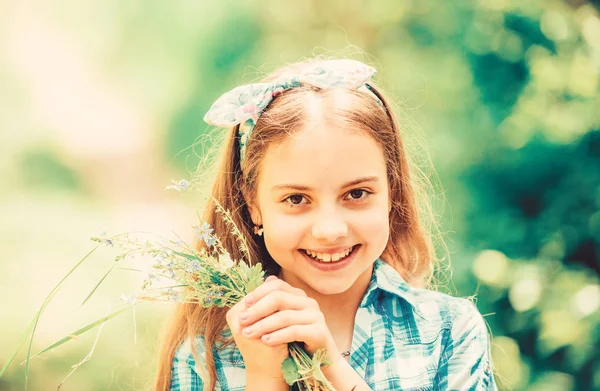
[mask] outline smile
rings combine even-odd
[[[308,250],[302,249],[304,250],[300,250],[313,259],[317,260],[321,262],[328,263],[341,261],[345,259],[350,256],[359,245],[355,245],[342,250],[335,253],[324,253]]]

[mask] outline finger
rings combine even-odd
[[[302,325],[315,323],[316,319],[313,312],[309,311],[286,310],[277,312],[260,320],[249,326],[245,327],[240,331],[249,338],[258,338],[265,334],[269,334],[277,330],[297,324],[302,324]]]
[[[245,309],[244,303],[239,302],[228,310],[226,314],[226,320],[229,326],[233,333],[237,333],[241,328],[240,318],[240,314],[242,314]]]
[[[306,296],[306,294],[303,290],[293,287],[284,281],[274,276],[269,276],[265,282],[258,287],[244,298],[244,302],[248,308],[249,307],[257,302],[262,298],[271,292],[278,290],[285,291],[289,293],[294,294],[300,296]]]
[[[248,308],[240,315],[241,323],[244,326],[249,326],[255,322],[279,311],[288,310],[301,310],[312,306],[310,298],[295,295],[285,291],[276,290],[266,295],[255,304]]]
[[[304,324],[297,324],[276,330],[269,334],[265,334],[261,337],[261,341],[269,346],[273,346],[286,343],[299,342],[303,342],[307,345],[312,345],[313,341],[317,340],[316,335],[317,330],[313,324],[306,325]]]

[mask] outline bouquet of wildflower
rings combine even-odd
[[[156,240],[143,240],[129,233],[108,237],[104,235],[91,239],[99,245],[92,252],[102,245],[121,250],[113,265],[83,302],[87,301],[116,265],[139,256],[149,257],[153,260],[151,270],[143,281],[140,290],[126,296],[122,295],[122,300],[129,305],[86,326],[44,349],[31,357],[31,345],[39,317],[62,283],[91,253],[82,259],[65,277],[46,299],[32,323],[30,344],[26,362],[26,380],[28,372],[30,359],[41,355],[61,345],[99,325],[103,326],[106,321],[141,302],[164,301],[196,303],[205,307],[231,307],[238,303],[249,293],[263,283],[265,275],[259,262],[254,265],[250,262],[248,249],[242,235],[227,212],[217,203],[218,209],[232,228],[231,234],[235,236],[246,259],[234,260],[223,246],[219,238],[213,234],[213,229],[206,223],[193,227],[198,239],[206,245],[198,249],[180,239],[170,240],[160,237]],[[300,343],[289,343],[289,356],[282,365],[282,371],[288,385],[298,384],[304,390],[335,390],[320,370],[321,365],[328,364],[325,350],[319,350],[312,356],[306,353]],[[0,378],[30,333],[28,329],[19,347],[0,372]],[[67,376],[71,375],[78,366],[89,359],[91,353]],[[168,280],[167,286],[160,283]]]

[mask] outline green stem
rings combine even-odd
[[[27,390],[30,356],[31,358],[31,351],[33,343],[33,339],[42,313],[50,302],[58,292],[68,277],[92,254],[103,244],[98,244],[73,267],[60,281],[52,290],[48,296],[47,296],[21,339],[17,348],[13,354],[0,371],[0,378],[1,378],[18,353],[25,342],[31,329],[31,336],[29,340],[25,372],[25,390]]]

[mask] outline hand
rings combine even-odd
[[[305,350],[311,354],[320,349],[327,349],[328,358],[334,363],[342,357],[328,328],[323,315],[316,300],[309,298],[303,290],[293,287],[284,281],[270,275],[265,282],[245,298],[246,309],[240,314],[242,330],[242,334],[253,340],[262,341],[266,346],[278,347],[296,341],[304,343]],[[263,361],[263,357],[257,357],[258,361]]]
[[[281,366],[284,360],[288,357],[289,353],[287,344],[283,343],[275,345],[266,345],[259,339],[248,337],[241,333],[240,315],[247,309],[246,300],[247,296],[228,311],[226,315],[226,319],[236,344],[244,359],[247,375],[254,378],[277,379],[283,380],[283,375],[281,370]]]

